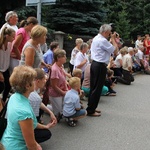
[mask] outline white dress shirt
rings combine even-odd
[[[108,64],[109,62],[110,57],[113,52],[114,52],[115,48],[107,39],[100,34],[98,34],[98,35],[94,37],[91,45],[91,59],[96,61],[99,62],[105,63]]]

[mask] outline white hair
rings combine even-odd
[[[128,52],[130,52],[134,50],[133,47],[128,47]]]
[[[107,31],[111,31],[112,28],[110,24],[104,24],[100,27],[99,32],[102,33]]]
[[[9,11],[8,13],[7,11],[5,18],[5,20],[7,23],[12,16],[17,16],[17,13],[13,11]]]

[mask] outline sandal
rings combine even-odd
[[[87,116],[96,117],[102,116],[101,115],[101,113],[94,112],[93,114],[87,114]]]
[[[97,110],[96,108],[95,112],[100,113],[101,113],[101,110]]]
[[[76,125],[76,124],[72,118],[67,118],[67,120],[66,120],[68,125],[72,127],[75,127]]]

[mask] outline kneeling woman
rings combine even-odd
[[[47,130],[48,135],[49,133],[49,138],[51,137],[51,133],[48,129],[52,126],[52,123],[46,124],[48,125],[43,125],[38,123],[28,99],[29,95],[34,89],[34,82],[33,82],[36,76],[36,72],[33,68],[26,66],[19,66],[14,68],[12,75],[10,77],[10,83],[12,86],[16,91],[10,98],[8,103],[7,110],[7,126],[2,138],[1,141],[7,150],[19,150],[17,149],[24,150],[28,150],[26,149],[35,150],[42,150],[41,146],[37,143],[37,136],[34,133],[34,129],[42,129]],[[39,134],[38,138],[40,138]]]

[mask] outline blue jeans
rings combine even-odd
[[[75,114],[71,116],[68,117],[70,118],[74,118],[78,117],[83,116],[86,114],[86,110],[84,109],[79,109],[81,110],[77,110]]]

